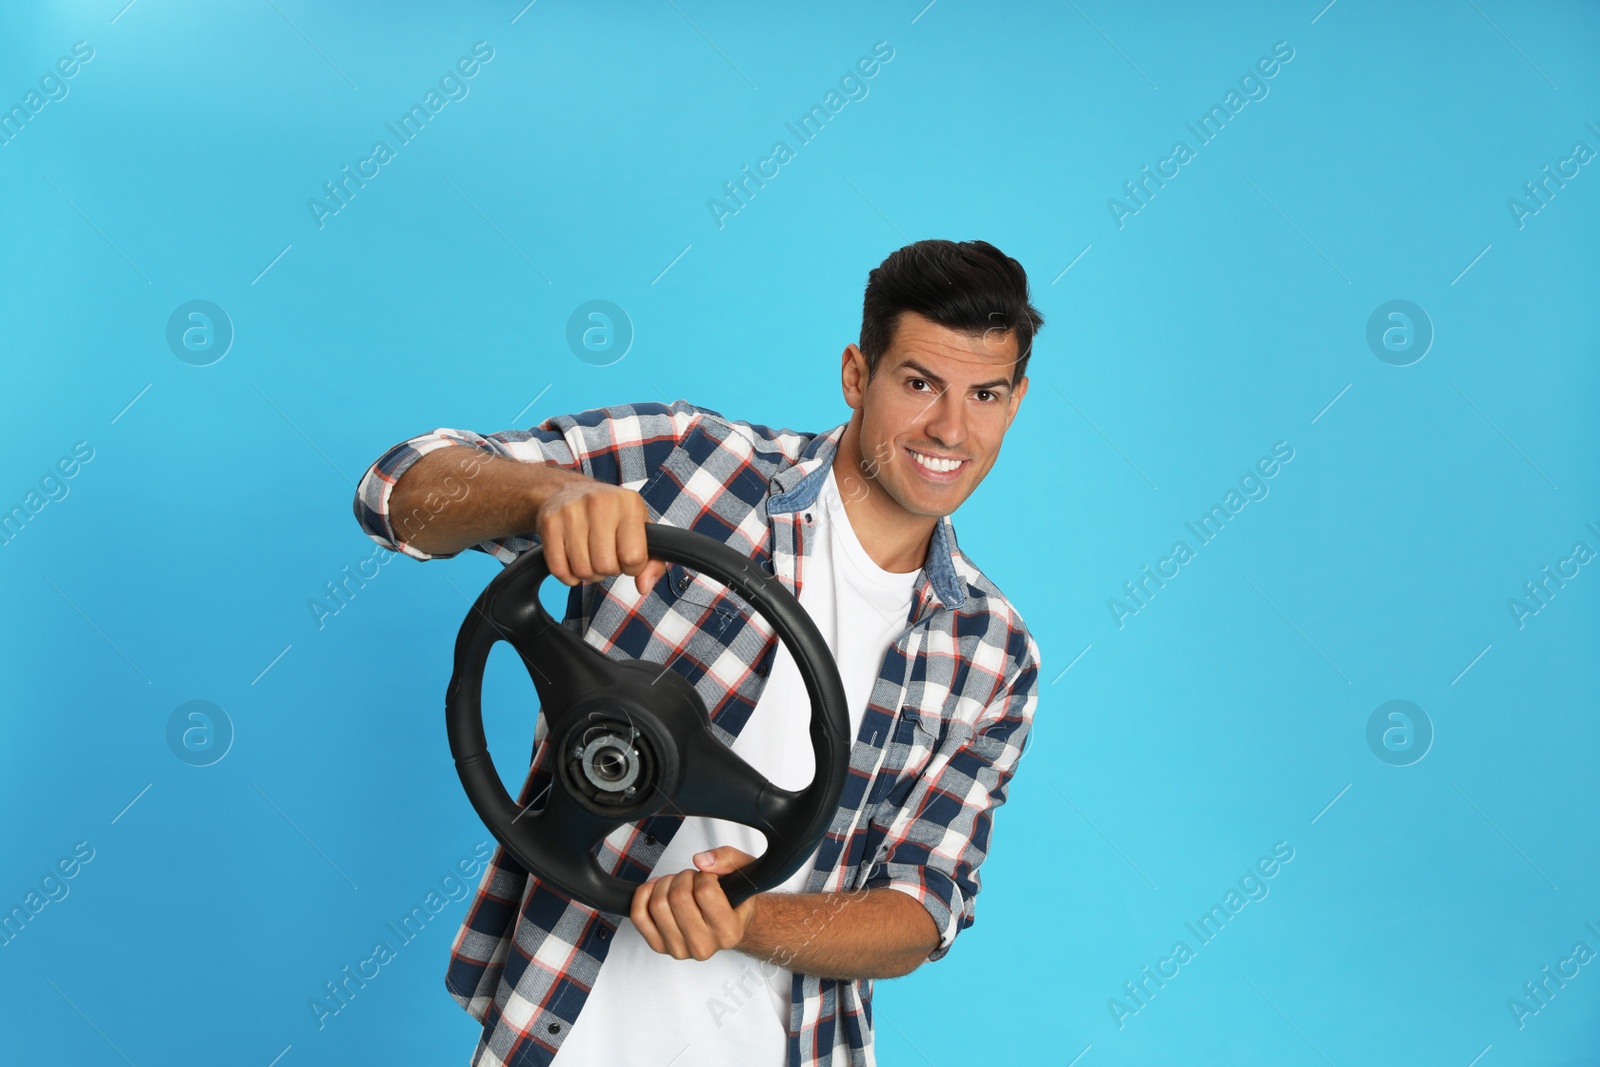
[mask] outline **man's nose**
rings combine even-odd
[[[943,447],[953,449],[958,447],[967,439],[966,410],[962,402],[964,397],[955,390],[946,389],[933,404],[929,411],[929,417],[925,427],[926,434]]]

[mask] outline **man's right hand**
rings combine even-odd
[[[642,496],[636,491],[581,477],[574,477],[561,482],[538,507],[536,531],[542,541],[545,561],[552,576],[569,586],[618,574],[634,575],[637,589],[642,597],[666,574],[666,562],[649,557],[645,530],[649,512]]]
[[[555,465],[515,460],[469,448],[439,448],[420,457],[396,482],[390,500],[390,517],[398,539],[427,554],[451,553],[492,540],[533,532],[541,538],[550,574],[568,586],[621,574],[633,575],[642,597],[666,574],[666,563],[649,558],[645,530],[649,512],[641,494]]]

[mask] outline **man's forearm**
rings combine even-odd
[[[738,951],[794,971],[829,978],[846,979],[899,977],[918,967],[939,943],[939,933],[929,912],[911,896],[889,887],[842,893],[764,893],[755,898],[755,907]]]
[[[560,483],[585,476],[548,464],[515,460],[464,447],[448,447],[429,452],[408,468],[395,485],[389,500],[389,519],[396,538],[428,554],[447,554],[493,539],[535,531],[539,508]]]

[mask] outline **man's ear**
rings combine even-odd
[[[859,410],[864,400],[864,394],[867,387],[867,369],[865,357],[856,344],[850,343],[844,350],[841,362],[841,385],[844,398],[851,410]]]

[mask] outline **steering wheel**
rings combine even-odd
[[[488,583],[465,618],[456,640],[453,672],[445,698],[450,750],[469,799],[487,828],[526,869],[564,894],[600,911],[628,914],[636,884],[602,871],[595,855],[598,844],[617,827],[662,812],[727,820],[756,828],[768,841],[765,853],[740,872],[719,876],[731,905],[781,885],[812,855],[831,821],[847,778],[850,742],[845,691],[829,648],[807,613],[777,578],[731,547],[693,531],[647,522],[646,537],[650,557],[693,566],[740,593],[773,628],[792,653],[811,701],[809,733],[816,768],[811,784],[798,791],[777,787],[716,738],[699,693],[683,676],[654,662],[610,658],[555,621],[540,604],[538,592],[549,571],[541,544],[523,553]],[[483,672],[491,647],[502,639],[515,648],[531,676],[547,723],[548,759],[555,764],[545,807],[536,813],[519,806],[507,792],[487,750],[481,704]]]

